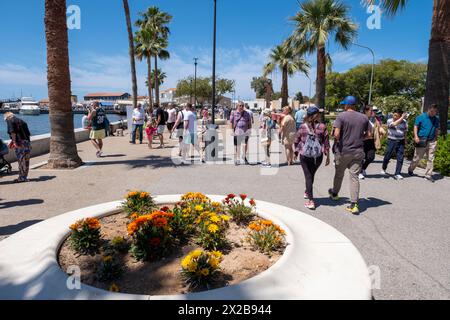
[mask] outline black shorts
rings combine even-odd
[[[167,127],[170,132],[173,128],[175,123],[167,123]]]
[[[242,136],[235,136],[234,139],[234,146],[240,146],[243,142],[244,141],[245,141],[244,144],[247,145],[249,140],[249,136],[245,135],[240,135]]]

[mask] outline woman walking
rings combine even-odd
[[[369,166],[375,159],[377,147],[375,146],[381,146],[381,139],[385,132],[382,127],[381,122],[376,116],[373,109],[373,105],[366,105],[364,109],[364,114],[368,117],[371,134],[370,138],[364,140],[364,151],[365,157],[363,161],[362,170],[359,176],[359,180],[365,179],[366,175],[366,171]]]
[[[307,115],[304,122],[300,127],[297,133],[297,137],[295,143],[296,149],[300,156],[302,168],[305,176],[306,187],[305,196],[304,196],[307,201],[305,207],[314,211],[316,207],[314,200],[313,187],[316,172],[323,162],[324,155],[326,158],[326,166],[330,165],[330,157],[329,152],[330,148],[328,130],[326,125],[320,122],[320,115],[318,107],[310,107],[307,111]]]
[[[286,156],[288,165],[294,165],[294,151],[293,146],[295,141],[296,135],[296,124],[295,120],[292,116],[292,108],[288,106],[283,108],[283,114],[284,116],[281,122],[280,132],[281,134],[281,139],[286,151]]]

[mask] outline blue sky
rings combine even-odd
[[[299,8],[297,0],[218,0],[218,75],[237,81],[236,95],[242,99],[251,99],[255,97],[250,87],[251,78],[260,74],[271,48],[280,43],[292,32],[293,26],[289,19]],[[73,93],[82,97],[85,93],[103,91],[130,91],[128,43],[122,0],[67,0],[67,5],[78,5],[81,10],[81,30],[69,30],[71,72]],[[2,15],[0,62],[0,98],[32,94],[37,99],[47,98],[45,37],[43,20],[44,12],[44,0],[17,0],[13,1],[0,1],[0,11]],[[170,50],[172,58],[160,66],[169,76],[162,88],[176,87],[177,80],[194,74],[193,57],[200,57],[199,76],[211,76],[213,0],[130,0],[133,21],[138,18],[138,12],[155,5],[175,16],[171,25]],[[351,7],[351,18],[360,25],[358,43],[369,46],[375,50],[377,60],[386,58],[405,59],[417,62],[427,62],[432,10],[432,0],[409,1],[409,7],[394,18],[382,17],[381,30],[369,30],[365,24],[370,15],[358,0],[341,0]],[[334,71],[344,71],[358,64],[371,62],[371,55],[364,49],[353,47],[346,52],[330,43],[329,49],[334,61]],[[305,76],[297,75],[290,80],[290,94],[300,91],[308,95],[309,83]],[[145,63],[138,63],[139,93],[145,95],[146,89],[144,84],[146,69]],[[274,73],[275,91],[280,89],[280,73]],[[311,76],[315,80],[315,56],[308,57],[312,65]]]

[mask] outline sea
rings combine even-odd
[[[46,134],[50,133],[50,129],[49,114],[42,114],[38,116],[30,116],[17,114],[16,117],[23,119],[27,123],[32,136]],[[10,140],[9,136],[7,133],[7,127],[6,123],[3,119],[3,114],[0,114],[0,138],[4,140]],[[74,125],[75,129],[82,128],[82,121],[83,114],[74,114]],[[110,114],[107,116],[110,122],[114,122],[122,120],[126,120],[126,116],[122,116],[114,114]]]

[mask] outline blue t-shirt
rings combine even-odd
[[[428,113],[426,112],[417,117],[415,121],[415,126],[419,127],[418,128],[418,134],[419,138],[427,138],[427,136],[429,141],[435,140],[436,136],[436,130],[439,129],[440,124],[439,117],[435,116],[436,117],[430,117]]]
[[[304,110],[298,110],[295,114],[295,118],[297,129],[299,129],[304,120],[304,118],[306,115],[306,111]]]

